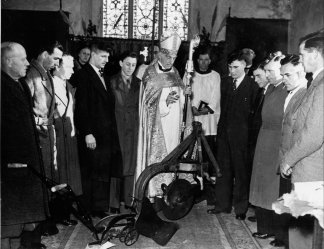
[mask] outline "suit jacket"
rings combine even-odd
[[[229,140],[234,142],[241,147],[247,148],[248,144],[248,138],[249,128],[250,124],[249,119],[253,109],[257,93],[259,88],[252,78],[246,75],[238,88],[234,91],[232,87],[233,78],[229,77],[224,78],[221,82],[221,113],[218,125],[218,135],[221,136],[228,134]]]
[[[118,137],[115,115],[115,100],[109,83],[109,79],[104,76],[106,90],[100,78],[90,64],[87,64],[75,74],[75,78],[78,85],[75,96],[76,101],[75,106],[75,125],[78,130],[81,142],[85,144],[85,136],[91,134],[95,137],[96,141],[97,147],[92,153],[94,169],[90,172],[94,178],[98,178],[105,180],[110,177],[110,173],[121,174],[122,167],[121,162],[121,155]]]
[[[30,91],[26,83],[21,80],[21,86],[8,75],[2,71],[1,76],[1,123],[1,178],[2,210],[1,225],[9,225],[40,221],[45,219],[45,212],[44,191],[40,179],[31,172],[28,168],[31,167],[43,175],[44,171],[41,162],[41,158],[37,133],[32,111],[32,103]],[[26,168],[9,168],[8,163],[17,163],[28,164]]]
[[[279,160],[278,167],[283,159],[283,155],[286,153],[290,146],[291,142],[292,135],[293,122],[292,115],[292,111],[300,101],[301,101],[305,94],[307,90],[306,88],[300,88],[294,95],[289,102],[284,113],[283,120],[281,142],[279,150]],[[276,173],[280,174],[280,167],[279,166]]]
[[[291,111],[291,116],[289,121],[292,127],[288,130],[289,134],[290,142],[286,150],[283,155],[282,162],[292,167],[293,167],[292,178],[292,182],[319,181],[324,181],[323,172],[323,168],[324,162],[323,158],[324,154],[323,146],[324,138],[324,133],[323,129],[324,125],[324,120],[323,116],[324,112],[324,72],[322,71],[313,81],[304,96],[294,107]]]

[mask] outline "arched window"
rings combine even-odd
[[[103,36],[106,37],[144,39],[152,39],[153,26],[155,26],[155,32],[154,33],[155,39],[158,39],[159,35],[166,33],[177,32],[182,39],[182,40],[187,40],[188,30],[189,0],[103,0]],[[153,25],[153,16],[155,16],[155,25]]]

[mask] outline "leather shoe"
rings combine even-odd
[[[78,222],[75,220],[68,219],[64,219],[58,222],[59,223],[65,226],[73,226],[77,225]]]
[[[208,209],[207,212],[208,214],[212,214],[227,213],[231,213],[231,210],[227,209],[221,210],[214,208],[212,209]]]
[[[259,239],[265,239],[275,236],[271,234],[266,234],[265,232],[265,234],[257,232],[253,233],[252,232],[252,236]]]
[[[246,216],[245,214],[237,214],[236,217],[236,219],[241,220],[245,220]]]
[[[256,216],[251,216],[247,218],[250,222],[256,222]]]
[[[100,218],[101,219],[107,216],[107,214],[103,211],[92,211],[91,214],[91,216]]]
[[[274,240],[270,242],[270,246],[271,245],[274,247],[282,247],[286,245],[281,241],[276,239],[274,239]]]

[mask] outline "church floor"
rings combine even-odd
[[[227,214],[223,214],[211,215],[206,212],[208,208],[206,201],[196,204],[187,216],[177,221],[180,227],[166,246],[162,247],[155,243],[153,240],[140,235],[138,241],[131,246],[127,246],[116,239],[111,240],[116,246],[112,248],[131,249],[151,249],[156,248],[179,249],[183,248],[190,249],[242,249],[268,249],[275,248],[269,245],[271,239],[261,240],[257,240],[252,237],[252,233],[256,231],[256,224],[247,220],[243,221],[235,220],[235,213]],[[46,245],[48,249],[86,249],[87,243],[95,241],[90,231],[79,222],[75,227],[68,227],[58,226],[60,233],[54,236],[42,238],[42,242]],[[247,217],[253,214],[253,210],[249,210]]]

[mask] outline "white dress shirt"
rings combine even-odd
[[[307,88],[307,81],[306,81],[302,83],[294,89],[290,91],[285,100],[284,107],[284,113],[290,101],[297,91],[302,88]]]
[[[236,80],[236,89],[237,89],[243,80],[245,76],[245,74],[242,75],[242,76],[236,79],[233,80]]]

